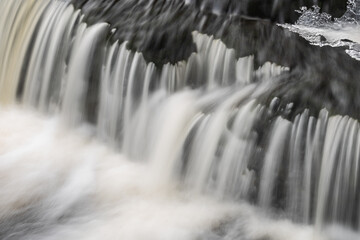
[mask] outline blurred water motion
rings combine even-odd
[[[335,10],[339,2],[322,3],[322,9],[344,16],[334,20],[332,15],[320,12],[320,8],[302,8],[300,19],[294,24],[276,25],[293,19],[293,15],[285,12],[299,6],[276,0],[256,7],[247,1],[163,1],[117,1],[15,0],[0,2],[0,167],[0,239],[8,239],[185,239],[235,239],[248,240],[271,239],[355,240],[360,238],[360,131],[359,66],[357,45],[358,1],[349,1],[347,11]],[[271,11],[262,13],[266,6],[271,6]]]

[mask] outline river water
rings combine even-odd
[[[130,25],[136,34],[104,21],[91,24],[88,16],[69,1],[57,0],[0,1],[0,133],[0,239],[80,239],[171,240],[176,239],[223,240],[355,240],[360,238],[360,134],[356,103],[350,104],[357,95],[352,86],[358,86],[355,79],[358,54],[356,2],[351,2],[343,18],[334,20],[315,9],[303,9],[299,22],[277,26],[258,19],[247,20],[241,26],[267,31],[264,26],[271,25],[272,42],[280,34],[315,53],[327,51],[352,64],[338,72],[334,66],[328,78],[302,56],[294,66],[294,58],[264,57],[270,53],[262,50],[251,54],[229,43],[230,33],[222,38],[210,34],[210,30],[195,24],[189,35],[191,46],[178,55],[174,49],[166,50],[166,43],[158,45],[156,37],[139,40],[137,34],[153,30]],[[157,8],[143,1],[135,4],[139,9],[146,9],[144,20],[162,23],[172,16],[158,11],[156,20],[150,17]],[[267,42],[246,31],[242,41]],[[185,15],[192,1],[185,1],[176,11]],[[119,9],[125,12],[134,2],[126,1]],[[172,41],[170,37],[163,37],[160,42]],[[302,36],[295,39],[290,31]],[[124,34],[132,37],[121,39]]]

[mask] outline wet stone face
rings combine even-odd
[[[108,40],[121,42],[128,41],[127,48],[132,50],[141,52],[147,62],[154,62],[158,68],[169,62],[173,64],[183,60],[187,60],[196,49],[192,35],[192,31],[198,31],[222,40],[228,48],[233,48],[237,58],[246,56],[254,55],[255,69],[268,61],[291,68],[290,73],[285,73],[279,76],[279,80],[268,93],[263,95],[260,99],[265,105],[269,105],[272,99],[277,96],[280,100],[280,106],[274,113],[291,119],[306,108],[310,109],[311,115],[317,116],[319,110],[325,107],[333,114],[349,115],[359,119],[359,111],[357,91],[360,87],[356,80],[359,75],[359,63],[345,55],[342,49],[326,47],[322,48],[311,46],[308,42],[297,35],[276,25],[272,20],[276,22],[294,22],[300,15],[294,11],[302,6],[311,6],[313,1],[277,1],[277,5],[271,1],[225,1],[220,4],[213,0],[194,1],[185,1],[180,0],[172,1],[99,1],[73,0],[74,5],[82,10],[85,15],[85,21],[91,25],[100,22],[108,22],[112,31],[108,33]],[[346,1],[319,1],[321,11],[327,11],[334,16],[341,16],[346,10]],[[288,112],[286,106],[293,103],[292,112]],[[248,17],[259,17],[264,19],[248,19]]]
[[[238,26],[240,17],[272,20],[276,22],[293,22],[297,19],[299,14],[294,11],[303,6],[314,6],[314,1],[292,1],[284,0],[280,1],[246,0],[239,1],[229,0],[222,1],[206,0],[194,0],[186,1],[182,0],[168,1],[161,0],[153,1],[118,1],[114,0],[106,1],[73,0],[75,7],[80,9],[84,12],[87,23],[92,24],[99,22],[108,22],[115,31],[109,37],[114,41],[129,41],[129,48],[143,53],[146,60],[155,62],[158,66],[168,62],[173,63],[183,60],[187,60],[191,53],[196,50],[192,41],[191,32],[195,30],[203,31],[210,35],[214,35],[218,38],[230,38],[234,41],[239,40],[233,37],[240,33],[234,29],[232,25]],[[346,3],[342,1],[320,1],[323,10],[341,16],[346,8]],[[249,37],[255,25],[251,22],[240,23],[246,32],[250,31]],[[262,37],[261,27],[256,36]],[[249,41],[263,41],[257,37]]]

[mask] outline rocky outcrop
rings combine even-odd
[[[82,9],[85,15],[85,20],[90,24],[102,21],[109,22],[114,31],[108,36],[111,41],[129,41],[128,48],[141,52],[148,62],[153,62],[159,67],[168,62],[173,63],[188,59],[191,53],[196,51],[191,34],[196,31],[210,35],[222,40],[228,48],[234,48],[237,57],[254,55],[255,67],[260,66],[268,61],[289,67],[291,71],[280,76],[280,81],[262,97],[261,101],[268,105],[275,96],[280,99],[275,111],[277,115],[282,115],[290,119],[308,107],[311,115],[317,115],[320,109],[327,108],[331,114],[349,115],[360,120],[360,99],[356,93],[360,91],[360,85],[358,79],[360,66],[359,62],[351,58],[341,49],[337,48],[312,46],[298,35],[276,25],[274,21],[282,22],[286,21],[293,22],[297,18],[295,10],[304,5],[309,6],[313,5],[314,1],[263,0],[239,1],[191,0],[187,1],[179,0],[167,1],[161,0],[105,1],[72,0],[76,7]],[[345,1],[318,1],[323,10],[339,17],[346,11]],[[293,109],[290,114],[285,110],[288,103],[293,103]]]

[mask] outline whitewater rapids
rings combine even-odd
[[[75,130],[69,131],[57,117],[49,118],[19,107],[0,108],[0,183],[3,189],[0,197],[1,239],[44,239],[48,240],[63,239],[119,239],[136,240],[229,239],[272,239],[281,240],[328,239],[322,236],[318,236],[313,228],[305,226],[295,225],[286,220],[269,220],[260,212],[247,204],[221,202],[211,198],[188,192],[182,188],[180,184],[174,181],[159,184],[154,174],[160,174],[148,163],[130,161],[91,136],[95,133],[91,127],[84,125]],[[222,228],[229,230],[221,237]]]

